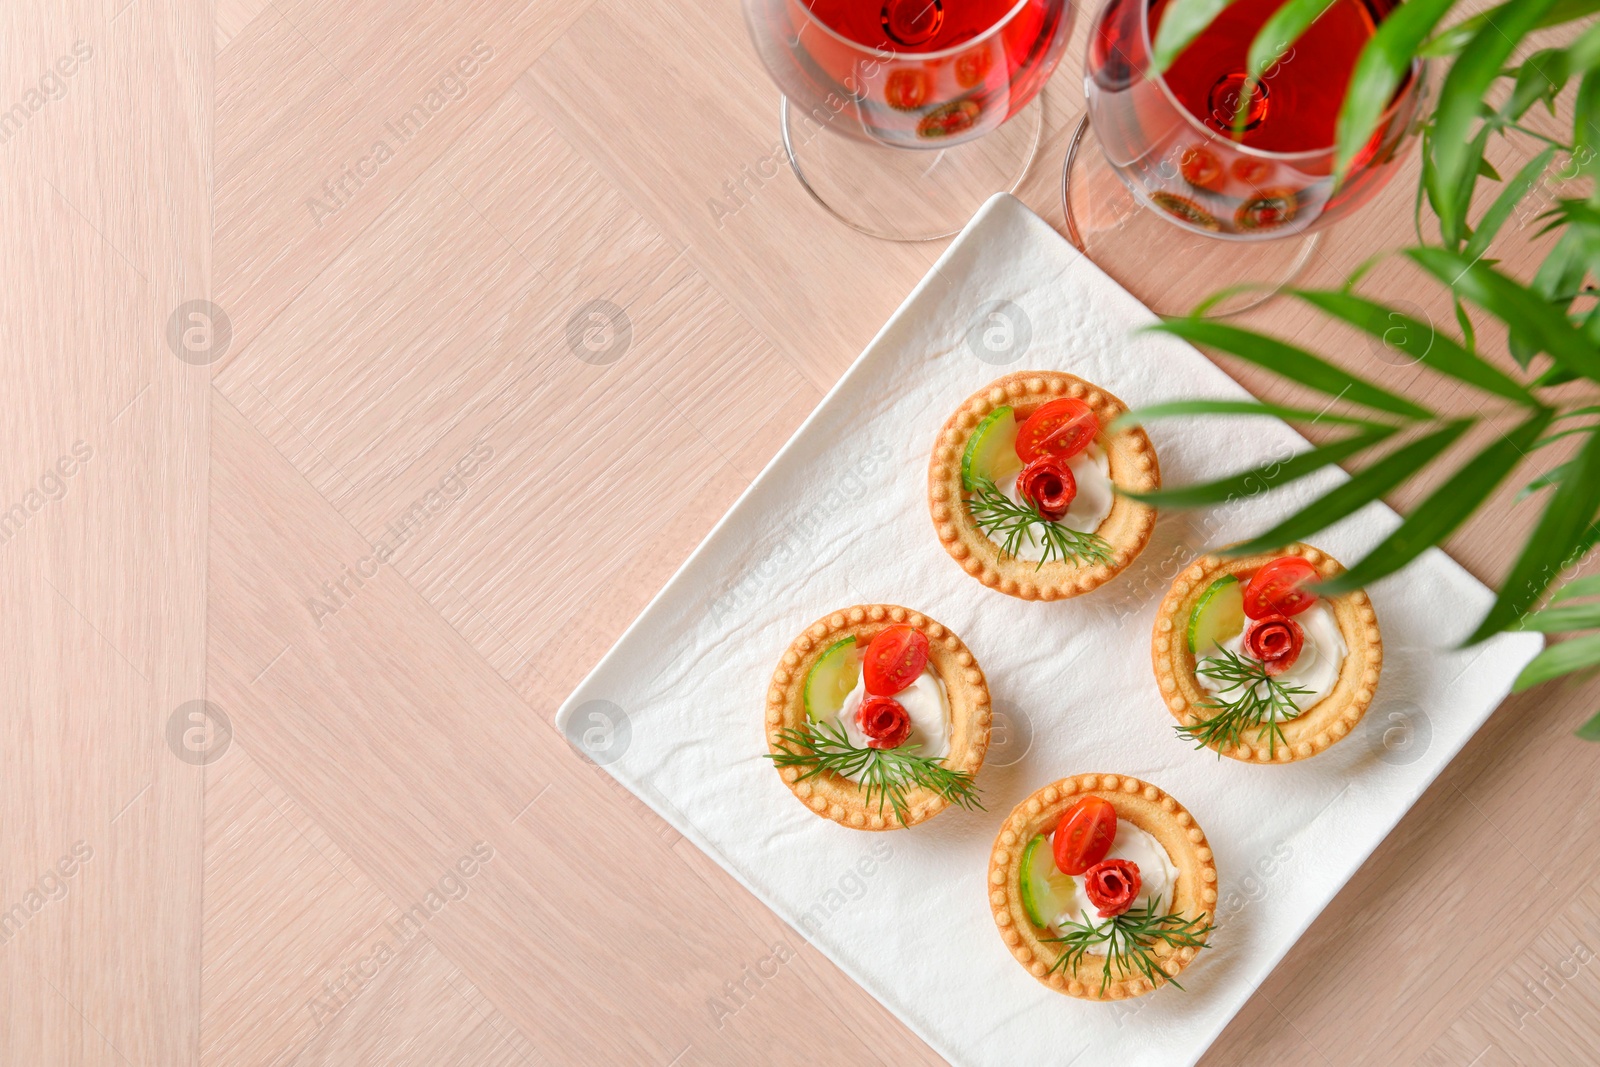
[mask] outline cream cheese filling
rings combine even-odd
[[[1172,910],[1178,872],[1165,849],[1154,836],[1129,822],[1118,818],[1116,834],[1106,859],[1119,859],[1131,861],[1138,866],[1142,883],[1139,892],[1129,910],[1141,910],[1149,902],[1153,900],[1156,914],[1166,914]],[[1110,923],[1112,918],[1100,918],[1097,907],[1090,901],[1084,887],[1085,879],[1080,876],[1074,878],[1074,897],[1064,910],[1052,918],[1051,925],[1058,934],[1068,924],[1084,924],[1099,929]],[[1104,956],[1104,952],[1091,950],[1089,954]]]
[[[1300,654],[1288,670],[1273,679],[1287,689],[1302,689],[1306,692],[1292,694],[1290,698],[1300,713],[1307,711],[1329,695],[1336,686],[1348,650],[1331,607],[1326,601],[1320,600],[1311,607],[1291,618],[1303,628],[1304,642]],[[1196,680],[1201,688],[1212,694],[1235,700],[1240,694],[1236,691],[1224,693],[1223,683],[1197,672]],[[1243,631],[1218,646],[1248,660],[1253,659],[1243,648],[1244,635],[1251,623],[1247,618]],[[1298,716],[1279,715],[1280,720]]]
[[[1114,500],[1114,487],[1109,470],[1109,455],[1098,442],[1092,442],[1086,449],[1070,459],[1067,464],[1076,482],[1077,493],[1059,524],[1077,532],[1095,532],[1110,514]],[[1043,558],[1044,543],[1033,526],[1025,530],[1014,558],[1036,562]],[[997,482],[997,487],[1012,503],[1024,503],[1016,487],[1021,470]]]
[[[950,753],[951,715],[946,686],[929,665],[907,688],[891,697],[904,707],[911,722],[911,731],[906,741],[899,747],[904,750],[916,745],[915,755],[939,759]],[[846,696],[837,716],[837,723],[845,732],[851,744],[857,747],[866,747],[871,739],[863,733],[857,720],[861,705],[866,696],[864,682],[859,675],[855,686]]]

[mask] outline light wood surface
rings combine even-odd
[[[776,148],[777,94],[750,49],[736,0],[679,5],[535,0],[72,0],[9,6],[0,23],[9,107],[81,40],[92,53],[1,147],[6,417],[0,504],[27,514],[0,545],[0,629],[6,650],[2,910],[22,906],[27,920],[0,941],[6,995],[0,1064],[167,1064],[940,1063],[938,1056],[711,861],[569,747],[550,722],[555,708],[811,410],[943,248],[869,241],[822,216],[791,177],[747,178]],[[1595,682],[1510,699],[1350,883],[1217,1042],[1205,1063],[1566,1064],[1592,1060],[1600,995],[1600,859],[1593,816],[1600,751],[1569,736],[1600,698]],[[1280,300],[1249,317],[1448,408],[1471,401],[1421,370],[1378,362],[1367,344]],[[1411,175],[1327,237],[1310,276],[1327,283],[1409,232]],[[1047,95],[1045,148],[1018,195],[1059,227],[1059,165],[1079,104],[1083,25]],[[1531,515],[1508,494],[1450,544],[1458,559],[1489,581],[1502,574]],[[608,366],[576,359],[566,333],[580,307],[601,297],[627,309],[632,343]],[[173,312],[204,298],[226,311],[232,340],[179,360],[167,341]],[[1212,281],[1167,266],[1120,279],[1145,298],[1203,296]],[[228,718],[196,741],[184,703],[204,698]],[[1272,875],[1227,871],[1252,895],[1275,892]],[[731,216],[711,208],[743,175],[746,193]],[[1533,255],[1524,229],[1503,252],[1513,269]],[[1244,383],[1276,398],[1290,394],[1231,364]],[[1422,291],[1388,267],[1377,285]]]
[[[200,1036],[203,776],[173,757],[165,740],[169,715],[205,692],[209,384],[205,371],[174,358],[164,339],[169,313],[210,287],[212,64],[210,12],[191,0],[66,0],[49,4],[8,5],[0,21],[6,139],[0,145],[0,351],[5,400],[0,567],[4,774],[0,778],[4,871],[0,878],[0,981],[5,989],[0,1064],[192,1063]]]

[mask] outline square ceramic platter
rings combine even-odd
[[[933,532],[925,494],[928,456],[942,422],[968,395],[1000,375],[1022,369],[1066,369],[1109,390],[1134,407],[1172,399],[1247,395],[1200,352],[1172,338],[1136,332],[1155,317],[1014,198],[1000,195],[982,209],[791,440],[558,712],[558,722],[622,783],[715,859],[953,1063],[968,1065],[1103,1063],[1168,1066],[1195,1062],[1291,946],[1501,700],[1540,642],[1534,635],[1504,636],[1462,652],[1453,647],[1492,600],[1489,591],[1438,550],[1370,590],[1385,635],[1385,669],[1372,710],[1352,735],[1308,762],[1266,767],[1221,760],[1178,739],[1153,681],[1149,647],[1153,615],[1173,576],[1204,549],[1254,533],[1343,478],[1337,471],[1215,511],[1163,514],[1147,551],[1116,581],[1073,601],[1030,604],[982,587],[948,558]],[[1066,774],[1130,773],[1168,790],[1193,812],[1215,848],[1220,894],[1217,932],[1175,987],[1115,1005],[1077,1001],[1044,988],[1013,959],[997,933],[986,896],[986,864],[1000,821],[1028,793]],[[844,829],[801,806],[764,757],[763,701],[775,663],[801,629],[839,607],[874,602],[905,604],[960,633],[986,671],[996,711],[994,746],[977,780],[987,811],[948,810],[914,830],[875,834]],[[1204,480],[1307,448],[1299,434],[1275,419],[1157,421],[1150,429],[1168,485]],[[1346,562],[1377,542],[1398,519],[1377,504],[1314,539]]]

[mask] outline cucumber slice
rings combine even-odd
[[[1187,632],[1190,651],[1198,655],[1213,651],[1224,642],[1238,635],[1244,629],[1243,587],[1239,580],[1230,574],[1217,579],[1201,594],[1192,611]]]
[[[1012,407],[1002,406],[993,411],[975,428],[968,441],[963,455],[962,466],[963,487],[969,492],[976,491],[976,478],[983,477],[998,483],[1022,469],[1022,463],[1016,452],[1015,444],[1019,428]]]
[[[819,721],[836,717],[846,697],[857,685],[861,675],[860,660],[854,636],[842,639],[825,650],[808,672],[804,687],[804,705],[809,721]]]
[[[1036,927],[1045,928],[1073,902],[1075,895],[1075,882],[1072,877],[1062,873],[1056,866],[1050,841],[1045,835],[1038,835],[1028,844],[1022,859],[1020,877],[1021,896],[1025,911]]]

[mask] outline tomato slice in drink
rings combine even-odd
[[[957,83],[963,88],[970,89],[985,81],[992,64],[992,53],[985,47],[961,54],[955,61],[955,75]]]
[[[1045,404],[1028,417],[1019,430],[1015,446],[1018,456],[1026,463],[1046,454],[1068,459],[1085,450],[1099,432],[1099,422],[1091,408],[1083,401],[1070,397],[1053,400]]]
[[[929,644],[926,635],[910,626],[896,625],[887,628],[870,642],[863,657],[863,677],[867,693],[876,696],[891,696],[905,689],[921,674],[927,663],[929,655]]]
[[[1316,602],[1317,596],[1302,587],[1319,579],[1317,568],[1302,557],[1281,557],[1263,566],[1249,581],[1243,595],[1245,614],[1252,619],[1261,619],[1274,614],[1292,616],[1306,610]]]
[[[886,103],[892,108],[903,111],[918,110],[927,103],[931,92],[931,86],[928,74],[921,68],[910,67],[893,70],[887,77],[884,90]]]
[[[1080,875],[1105,858],[1114,842],[1117,829],[1117,814],[1109,801],[1097,796],[1088,796],[1078,801],[1063,814],[1054,834],[1052,845],[1057,868],[1064,874],[1075,876]]]
[[[1260,186],[1271,177],[1275,169],[1272,163],[1253,157],[1241,157],[1234,160],[1230,167],[1233,176],[1252,186]]]

